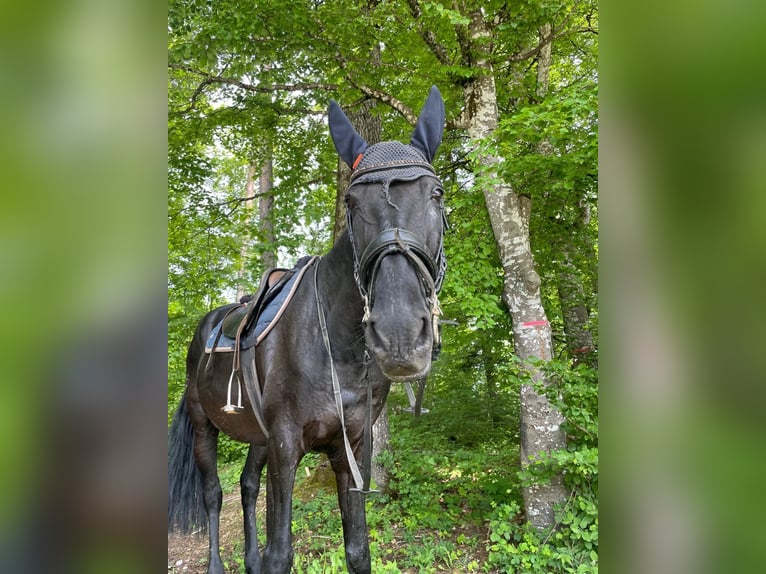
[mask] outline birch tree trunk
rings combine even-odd
[[[515,193],[511,187],[499,179],[497,169],[499,158],[487,152],[478,154],[477,164],[484,197],[504,270],[503,300],[512,317],[515,352],[530,377],[530,384],[521,384],[520,450],[522,467],[526,467],[540,454],[566,447],[565,435],[561,428],[563,417],[544,396],[535,392],[533,383],[549,384],[541,370],[531,363],[533,359],[548,361],[552,358],[551,328],[542,304],[540,289],[541,280],[535,269],[530,246],[529,229],[530,200]],[[466,115],[464,119],[470,139],[478,145],[492,137],[498,125],[497,95],[493,71],[489,56],[491,49],[491,32],[481,13],[477,11],[472,16],[469,32],[476,75],[465,87]],[[554,506],[566,500],[568,494],[561,475],[556,475],[548,482],[522,488],[527,520],[538,529],[548,529],[555,525]]]

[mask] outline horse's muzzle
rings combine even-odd
[[[367,339],[369,347],[379,367],[385,376],[396,383],[424,378],[429,373],[431,366],[433,339],[429,317],[424,317],[402,323],[402,316],[389,317],[385,320],[376,320],[374,311],[367,325]]]

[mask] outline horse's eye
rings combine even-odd
[[[438,201],[442,199],[444,195],[444,192],[442,188],[438,187],[434,187],[431,192],[431,198]]]
[[[357,205],[356,201],[351,195],[347,194],[344,198],[345,204],[348,210],[352,211],[352,210],[356,209]]]

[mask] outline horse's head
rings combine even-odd
[[[385,142],[369,146],[357,132],[335,102],[331,102],[329,116],[331,133],[339,154],[353,170],[346,198],[348,221],[348,236],[353,249],[355,279],[365,304],[366,341],[383,373],[392,380],[399,381],[421,378],[430,372],[432,349],[438,344],[438,316],[440,312],[437,296],[446,268],[443,246],[443,235],[446,227],[442,186],[430,163],[441,141],[444,123],[444,104],[438,89],[432,87],[409,144]]]

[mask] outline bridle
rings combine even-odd
[[[354,278],[364,304],[363,324],[368,322],[374,299],[374,288],[376,276],[382,261],[385,257],[394,254],[403,254],[415,269],[420,279],[425,299],[431,311],[434,342],[435,348],[439,342],[439,334],[438,323],[441,312],[438,297],[446,271],[447,266],[444,248],[444,233],[449,228],[443,204],[441,208],[441,222],[442,226],[438,251],[435,259],[425,244],[412,232],[397,227],[383,230],[366,246],[360,257],[357,251],[353,235],[352,209],[346,209],[348,235],[352,246],[354,265]],[[392,162],[377,168],[388,170],[404,167],[424,167],[436,177],[433,168],[426,162],[405,162]],[[359,174],[353,173],[349,189]],[[369,173],[369,167],[363,173]]]
[[[352,245],[354,278],[364,304],[363,324],[368,322],[374,298],[375,277],[382,261],[388,255],[403,253],[414,267],[421,281],[424,295],[431,312],[434,350],[440,345],[439,320],[441,313],[438,297],[446,271],[446,261],[443,240],[448,223],[442,204],[441,209],[441,230],[439,247],[436,259],[432,256],[426,245],[408,230],[397,228],[386,229],[377,235],[365,248],[360,258],[353,238],[352,210],[347,208],[347,222],[348,238]],[[372,447],[372,385],[367,384],[367,407],[365,417],[362,444],[363,475],[359,468],[346,429],[341,386],[334,363],[331,343],[319,293],[317,265],[314,275],[314,286],[320,329],[329,360],[333,391],[349,467],[355,486],[349,490],[367,494],[371,493],[370,486]],[[409,162],[396,162],[397,166],[426,168],[435,178],[435,172],[429,163]],[[368,381],[371,356],[365,343],[364,363],[365,371],[364,379]],[[383,183],[385,193],[394,176]],[[392,170],[391,161],[379,169]],[[352,175],[349,188],[353,183],[357,173]],[[365,169],[363,173],[369,173],[371,169]]]

